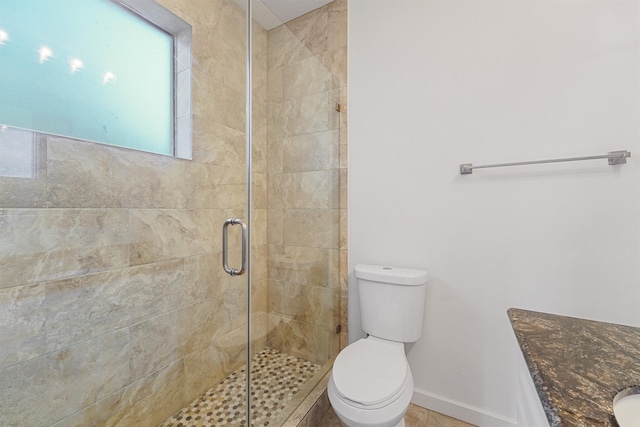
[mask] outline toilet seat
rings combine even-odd
[[[346,347],[337,357],[333,366],[332,378],[336,393],[345,403],[360,409],[375,409],[383,407],[396,400],[405,390],[412,377],[404,351],[403,343],[383,340],[372,337],[358,341]]]

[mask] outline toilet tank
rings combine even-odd
[[[370,335],[380,338],[400,342],[413,342],[418,340],[422,333],[426,288],[428,277],[428,271],[381,266],[357,264],[355,268],[355,277],[357,278],[362,326],[363,330]]]

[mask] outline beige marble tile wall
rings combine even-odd
[[[346,67],[347,29],[346,0],[338,0],[269,31],[268,39],[268,170],[269,316],[270,322],[269,345],[281,351],[323,364],[346,343],[346,272],[347,266],[346,225]],[[336,334],[336,326],[342,325],[343,334]],[[335,111],[339,102],[342,112]]]
[[[244,216],[245,35],[244,12],[230,0],[164,0],[160,2],[193,25],[193,162],[65,138],[28,134],[4,128],[3,139],[18,139],[34,158],[31,178],[0,177],[0,425],[47,426],[154,426],[244,362],[245,278],[232,278],[220,271],[221,225],[230,216]],[[267,276],[267,138],[266,101],[267,33],[256,26],[254,33],[255,89],[254,96],[255,160],[254,269],[255,350],[266,344]]]

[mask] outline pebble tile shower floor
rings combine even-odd
[[[252,426],[269,426],[272,418],[283,410],[288,403],[298,392],[301,386],[306,383],[322,366],[267,348],[252,357]],[[157,427],[197,427],[242,426],[246,423],[244,411],[245,397],[245,367],[243,366],[229,375],[220,383],[208,390],[188,406]]]

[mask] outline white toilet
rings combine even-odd
[[[367,265],[355,265],[355,275],[358,280],[358,289],[363,330],[368,334],[368,338],[349,344],[336,358],[328,385],[328,395],[333,409],[341,420],[350,427],[405,427],[403,418],[409,406],[413,391],[413,381],[403,344],[416,341],[422,333],[426,286],[428,275],[427,271]]]

